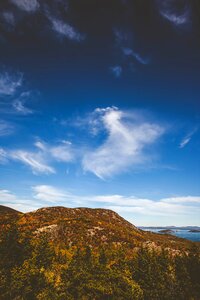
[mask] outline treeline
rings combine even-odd
[[[30,239],[25,235],[20,235],[15,225],[1,231],[0,242],[0,300],[30,300],[34,299],[45,300],[105,300],[127,300],[131,299],[140,300],[200,300],[200,255],[198,249],[194,248],[189,254],[175,255],[165,251],[160,252],[144,248],[135,249],[132,254],[127,256],[123,248],[117,250],[113,248],[96,250],[89,247],[81,248],[68,248],[64,245],[59,247],[48,241],[47,237],[43,234],[38,238]]]

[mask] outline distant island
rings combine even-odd
[[[163,229],[158,231],[159,233],[170,234],[174,233],[174,230],[170,229]]]
[[[147,229],[151,230],[151,229],[155,230],[159,229],[157,230],[174,230],[172,231],[181,230],[189,230],[187,231],[194,230],[200,230],[200,227],[198,226],[175,226],[171,225],[173,226],[139,226],[140,229]]]

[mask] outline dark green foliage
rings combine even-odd
[[[97,300],[106,299],[110,300],[119,299],[134,299],[136,300],[143,299],[143,293],[141,289],[138,284],[131,279],[130,273],[126,274],[124,270],[118,271],[112,269],[104,264],[100,264],[92,255],[88,247],[83,255],[79,252],[79,257],[77,262],[77,253],[73,258],[67,270],[64,271],[62,275],[63,289],[63,293],[65,292],[73,297],[72,299],[78,299]]]
[[[2,231],[2,233],[0,239],[0,265],[3,269],[6,265],[6,270],[8,271],[14,267],[16,265],[18,265],[22,263],[23,259],[24,249],[24,245],[20,242],[19,237],[19,233],[16,225],[15,224],[11,224],[7,229],[8,230]]]
[[[174,274],[172,270],[172,265],[173,265],[172,261],[169,256],[165,252],[157,253],[151,250],[151,251],[144,249],[139,249],[137,256],[132,262],[132,271],[133,277],[140,285],[144,292],[144,299],[151,299],[160,300],[158,299],[167,300],[174,299]]]
[[[105,251],[102,249],[100,250],[99,259],[99,264],[106,265],[107,261],[107,259]]]
[[[54,256],[54,252],[53,248],[48,242],[47,237],[43,234],[39,240],[35,241],[35,244],[33,250],[32,256],[35,261],[35,265],[36,265],[40,268],[42,267],[47,268],[52,263]]]

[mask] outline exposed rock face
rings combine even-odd
[[[28,227],[33,233],[38,235],[44,233],[48,235],[50,239],[55,240],[58,242],[63,241],[68,245],[86,245],[97,246],[101,244],[107,244],[120,243],[134,245],[134,240],[143,241],[143,232],[111,210],[103,209],[79,208],[51,207],[47,208],[42,208],[32,212],[24,214],[19,220],[18,223],[25,231]]]

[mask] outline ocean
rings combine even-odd
[[[200,232],[191,232],[187,229],[180,229],[172,228],[173,232],[171,233],[169,233],[178,237],[187,239],[192,241],[199,242],[200,242]],[[141,227],[142,230],[155,232],[160,233],[162,233],[158,231],[163,230],[163,226],[162,228],[155,227],[157,228],[143,227]],[[165,228],[168,229],[170,228]],[[162,234],[164,234],[163,232]]]

